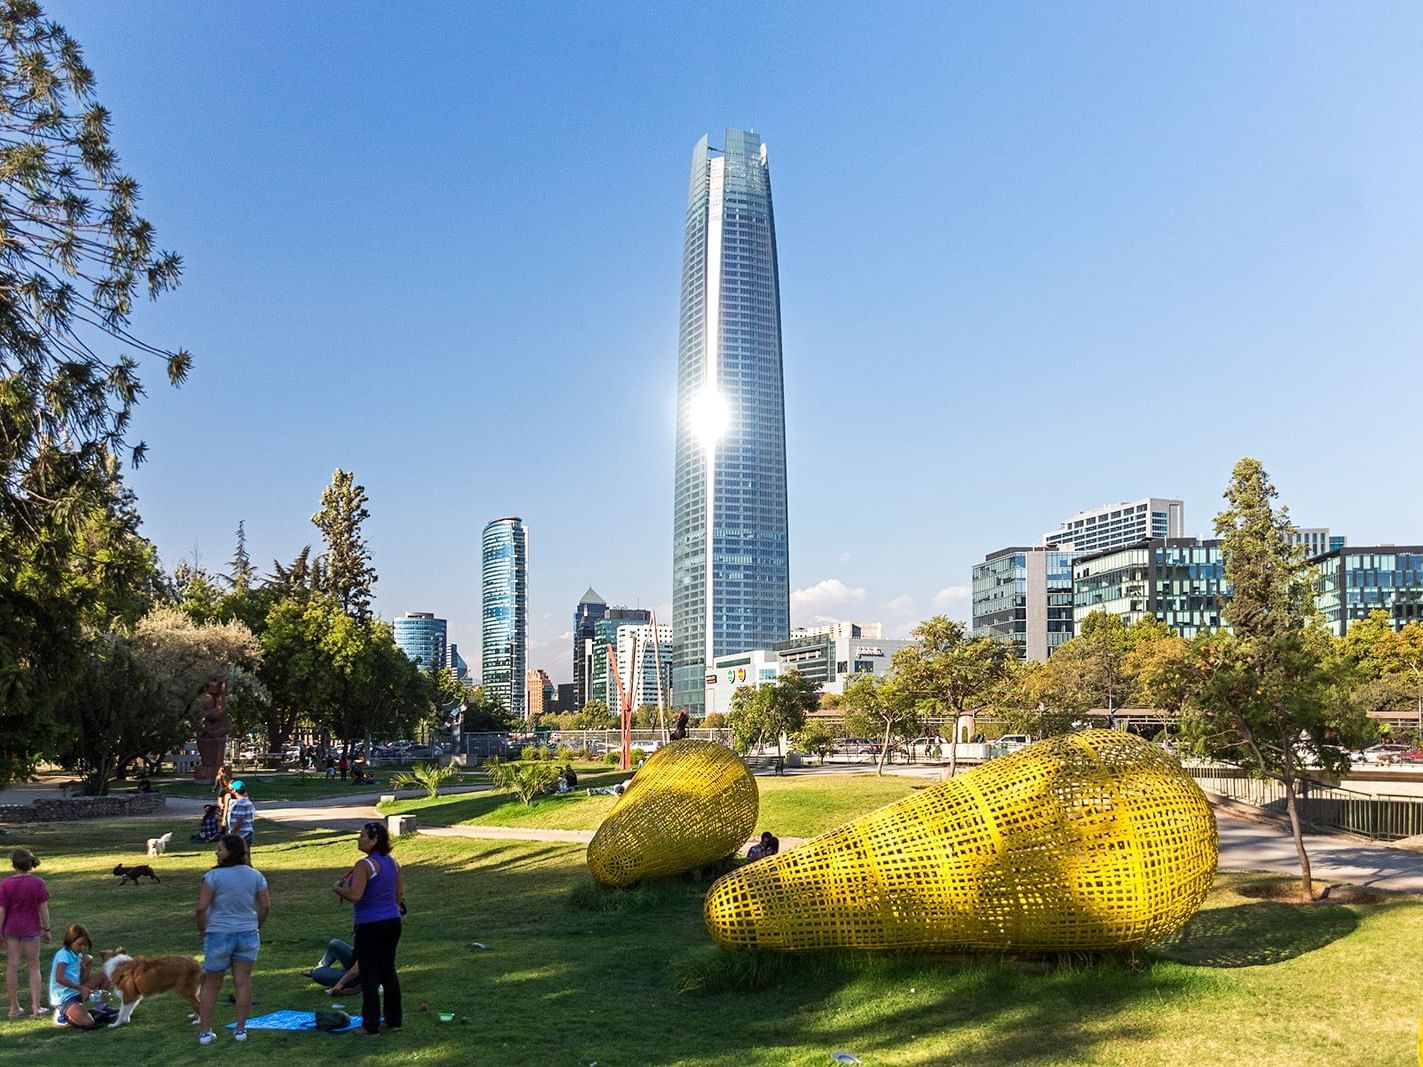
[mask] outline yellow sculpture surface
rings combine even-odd
[[[605,886],[628,886],[646,877],[682,873],[735,853],[755,829],[759,803],[755,780],[739,757],[722,745],[706,741],[687,739],[670,742],[647,759],[628,783],[627,789],[599,828],[588,847],[587,862],[594,877]]]
[[[1087,950],[1142,946],[1177,931],[1195,913],[1212,885],[1218,855],[1215,818],[1201,790],[1170,756],[1142,739],[1120,731],[1090,730],[1044,740],[935,785],[777,856],[746,865],[715,882],[703,907],[710,934],[724,946],[796,951],[840,947],[867,949],[944,948]]]

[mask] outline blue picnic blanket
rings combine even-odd
[[[308,1031],[316,1031],[315,1013],[310,1011],[282,1010],[247,1019],[246,1028],[250,1030]],[[352,1014],[350,1024],[338,1030],[329,1031],[333,1033],[346,1033],[361,1026],[362,1016]],[[236,1023],[229,1023],[226,1028],[231,1029],[235,1028]]]

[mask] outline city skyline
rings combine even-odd
[[[132,432],[150,445],[149,463],[128,478],[166,566],[188,557],[223,570],[239,519],[263,573],[317,537],[307,520],[334,467],[352,470],[369,495],[378,613],[433,610],[466,649],[480,641],[477,533],[489,516],[517,512],[539,533],[530,586],[530,663],[569,678],[569,608],[586,586],[669,619],[675,312],[687,146],[706,128],[754,127],[774,141],[785,353],[793,625],[828,618],[882,620],[894,635],[939,610],[967,619],[970,567],[1001,546],[1026,544],[1083,505],[1159,493],[1187,502],[1186,534],[1205,537],[1236,458],[1260,457],[1300,525],[1330,525],[1361,545],[1418,543],[1423,500],[1399,488],[1396,464],[1366,461],[1321,398],[1355,396],[1370,415],[1414,373],[1420,344],[1423,152],[1415,135],[1423,16],[1418,10],[1203,6],[1129,19],[1111,11],[1005,7],[914,12],[757,10],[758,47],[777,61],[735,69],[745,43],[709,33],[703,63],[684,62],[685,19],[674,10],[567,10],[556,20],[511,8],[429,9],[419,21],[375,17],[376,8],[218,9],[54,3],[45,8],[83,43],[124,164],[143,185],[143,210],[186,266],[182,289],[135,312],[137,334],[194,351],[190,383],[175,392],[150,368]],[[423,468],[409,462],[414,426],[441,461]]]

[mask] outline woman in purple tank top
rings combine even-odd
[[[335,883],[333,888],[338,897],[355,904],[354,952],[362,986],[362,1034],[379,1035],[381,1016],[381,986],[384,990],[384,1015],[387,1030],[397,1031],[402,1028],[402,1002],[395,962],[396,950],[401,933],[401,917],[405,912],[403,883],[400,865],[390,856],[391,844],[386,824],[380,821],[372,821],[363,825],[357,844],[363,856],[353,869]]]

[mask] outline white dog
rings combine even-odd
[[[162,856],[166,851],[166,848],[172,836],[172,832],[168,832],[156,838],[148,839],[147,844],[147,856],[152,857]]]

